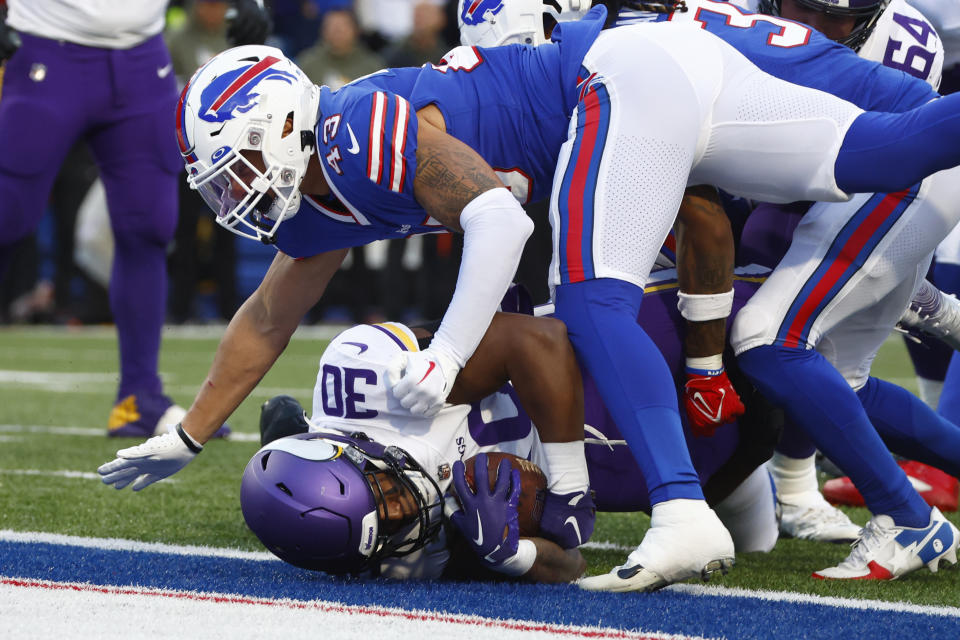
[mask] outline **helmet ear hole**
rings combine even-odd
[[[281,491],[286,494],[290,497],[293,497],[292,491],[283,483],[282,482],[280,483],[276,483],[276,487]]]
[[[282,132],[281,138],[285,138],[293,132],[294,128],[294,115],[293,111],[289,111],[287,115],[285,121]]]

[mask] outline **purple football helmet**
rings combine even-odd
[[[403,449],[376,443],[359,434],[348,436],[325,432],[293,435],[270,442],[255,454],[244,471],[241,489],[241,505],[246,523],[268,549],[283,560],[299,567],[334,574],[379,573],[380,559],[406,555],[423,547],[439,533],[442,523],[439,486]],[[399,489],[408,491],[417,504],[417,514],[400,523],[386,518],[386,496]],[[385,479],[393,481],[385,487]]]
[[[889,0],[795,0],[800,5],[829,15],[857,17],[857,21],[851,33],[846,37],[837,41],[856,51],[866,42],[872,32],[885,8],[889,5]],[[758,13],[780,16],[782,0],[759,0]]]

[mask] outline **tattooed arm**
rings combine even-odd
[[[677,242],[677,267],[680,290],[688,294],[722,294],[730,291],[733,285],[734,243],[730,223],[719,201],[716,189],[711,186],[688,187],[682,202],[675,227]],[[726,317],[697,322],[688,320],[685,342],[685,352],[688,357],[701,357],[720,353],[724,350]]]
[[[427,213],[450,229],[464,234],[464,247],[454,296],[428,349],[421,353],[405,355],[393,366],[395,383],[393,389],[403,406],[420,415],[431,415],[440,409],[454,383],[457,374],[476,349],[514,276],[525,241],[532,231],[533,225],[518,203],[502,185],[489,165],[474,150],[445,132],[442,117],[435,107],[429,106],[418,111],[417,166],[414,179],[414,196]]]
[[[731,312],[734,294],[733,285],[734,245],[731,227],[713,186],[688,187],[677,219],[678,278],[680,282],[679,308],[687,323],[685,342],[686,362],[683,401],[694,435],[711,436],[719,425],[731,422],[744,413],[745,409],[724,369],[723,357],[726,323]]]
[[[418,111],[419,125],[417,154],[417,167],[414,183],[414,191],[416,199],[432,217],[454,231],[463,232],[459,216],[467,204],[486,191],[504,187],[490,167],[477,152],[459,140],[446,134],[444,121],[439,109],[430,104]]]

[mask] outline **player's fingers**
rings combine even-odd
[[[127,460],[123,459],[116,459],[114,460],[103,464],[96,470],[102,475],[104,475],[129,467],[131,463]]]
[[[414,413],[414,408],[418,401],[418,399],[415,394],[407,394],[407,395],[400,397],[400,403],[402,407],[408,410],[412,413]]]
[[[425,418],[426,416],[431,418],[437,415],[443,407],[445,403],[435,403],[427,407],[423,414]]]
[[[459,460],[454,462],[453,469],[453,483],[456,491],[462,502],[464,502],[466,496],[470,495],[471,493],[466,481],[465,474],[465,466],[463,462]]]
[[[474,467],[474,483],[477,495],[481,495],[481,491],[485,495],[492,495],[490,489],[488,463],[486,453],[481,453],[476,456]]]
[[[402,378],[403,372],[407,363],[407,359],[406,352],[400,352],[391,359],[387,366],[386,373],[387,383],[391,388],[395,388]]]
[[[139,491],[163,478],[161,476],[154,474],[143,474],[137,478],[131,487],[132,491]]]
[[[518,506],[522,487],[521,486],[521,479],[519,470],[515,469],[511,467],[511,491],[507,502],[515,514]],[[503,462],[507,462],[505,459]]]
[[[139,471],[135,468],[127,468],[105,475],[101,478],[104,484],[112,484],[120,488],[124,487],[132,481],[138,475]]]
[[[500,461],[497,470],[496,484],[493,491],[493,495],[502,496],[506,499],[509,499],[509,494],[510,484],[512,477],[511,472],[512,466],[508,460],[505,458]]]

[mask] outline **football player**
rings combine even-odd
[[[648,273],[688,184],[713,184],[753,198],[845,200],[853,192],[907,187],[921,177],[960,162],[960,100],[949,96],[898,114],[869,112],[827,93],[783,82],[758,69],[727,43],[693,25],[636,25],[601,33],[607,10],[598,6],[581,21],[562,24],[558,44],[538,47],[455,48],[441,65],[389,70],[359,80],[336,92],[309,84],[300,71],[273,48],[236,48],[220,54],[199,70],[184,90],[177,112],[178,136],[192,185],[201,190],[223,225],[250,237],[274,242],[280,251],[262,284],[231,321],[203,387],[180,426],[140,448],[127,449],[100,469],[106,482],[140,489],[188,464],[211,435],[214,423],[230,414],[275,360],[306,310],[316,302],[349,246],[446,228],[465,232],[465,248],[456,295],[428,349],[399,355],[395,365],[403,372],[394,389],[406,407],[425,415],[437,412],[486,328],[515,267],[530,224],[502,184],[520,201],[553,195],[555,309],[644,472],[652,506],[652,529],[619,576],[638,590],[660,580],[643,567],[671,557],[679,568],[692,560],[702,569],[722,565],[733,553],[732,539],[705,501],[686,448],[674,390],[664,360],[635,320]],[[704,381],[696,393],[720,418],[735,402],[716,347],[707,353],[688,353],[693,376]],[[859,83],[862,93],[890,94],[903,106],[917,99],[907,77],[863,61],[842,47],[831,53],[846,65],[868,64],[874,83]],[[714,323],[728,316],[733,289],[719,294],[692,294],[681,303],[686,319]],[[822,36],[794,23],[776,44],[799,44]],[[717,232],[729,240],[729,226]]]
[[[847,5],[837,5],[814,0],[760,0],[759,7],[762,12],[803,22],[818,29],[832,39],[857,51],[860,56],[906,72],[929,83],[934,89],[939,86],[943,55],[940,39],[924,17],[904,1],[854,0]],[[770,464],[783,506],[782,528],[784,532],[797,537],[838,540],[846,537],[842,518],[823,498],[818,489],[814,462],[815,446],[802,430],[788,428]],[[757,240],[759,235],[766,235],[774,225],[781,228],[787,245],[800,217],[811,207],[810,203],[795,203],[791,205],[760,204],[746,223],[744,234],[745,241]],[[843,340],[840,346],[828,349],[824,354],[832,364],[859,357],[850,353],[851,344]],[[826,205],[824,219],[850,220],[856,211],[848,204]],[[903,215],[908,219],[920,211],[927,194],[923,192],[909,205]],[[871,312],[880,333],[886,335],[890,327],[889,317]],[[826,244],[836,237],[821,222],[809,232],[823,235]],[[864,385],[865,377],[852,375],[846,377],[856,390]],[[888,298],[888,304],[896,308],[902,304],[905,292]],[[769,318],[777,318],[778,312],[767,307]],[[904,287],[914,288],[916,278],[912,277]],[[782,258],[782,250],[773,262],[763,262],[772,266]],[[785,298],[771,298],[766,305]],[[851,370],[851,362],[840,365]],[[939,350],[947,345],[933,344]],[[797,260],[795,248],[791,258]],[[882,295],[882,290],[876,290],[875,295]]]
[[[919,80],[911,82],[901,71],[901,81],[910,86],[910,97],[864,91],[879,68],[863,64],[848,50],[846,56],[835,57],[836,46],[802,25],[771,16],[750,14],[728,3],[699,0],[687,3],[624,3],[626,10],[619,13],[620,22],[693,22],[730,43],[761,68],[796,83],[837,93],[863,106],[880,104],[892,112],[936,98],[936,94]],[[854,226],[868,237],[850,256],[853,261],[875,255],[875,260],[859,273],[854,269],[842,274],[843,282],[859,283],[870,270],[887,269],[870,287],[850,285],[843,293],[882,298],[895,315],[891,322],[874,307],[868,319],[885,336],[909,301],[914,287],[918,284],[917,267],[956,222],[956,213],[950,209],[958,182],[954,174],[901,193],[891,209],[892,200],[883,205],[859,198],[850,203],[851,213],[841,218],[822,216],[833,226],[819,226],[806,242],[794,244],[808,252],[818,246],[841,251],[836,267],[846,260],[852,246],[829,242],[845,229],[848,236]],[[910,547],[907,539],[921,531],[930,534],[927,542],[937,549],[949,549],[944,556],[952,559],[958,540],[957,533],[936,509],[931,511],[911,487],[906,477],[884,449],[884,473],[862,468],[861,479],[882,488],[885,498],[880,499],[876,490],[871,506],[879,519],[870,522],[883,534],[874,536],[873,527],[843,566],[818,573],[818,577],[852,578],[863,577],[891,578],[927,564],[934,570],[941,554],[929,550],[894,568],[887,560],[896,548]],[[761,306],[764,296],[780,296],[789,284],[778,281],[787,273],[782,262],[778,280],[769,282],[738,318],[736,344],[741,352],[759,344],[748,334],[759,324],[769,320],[775,333],[780,325],[768,314],[759,316],[754,310]],[[876,336],[854,334],[845,337],[838,349],[850,354],[855,363],[852,373],[867,379],[861,365],[873,358],[867,355]],[[796,373],[783,371],[767,371],[757,383],[761,389],[770,389],[771,385],[790,386]],[[925,23],[911,23],[912,17],[900,17],[907,35],[935,46],[928,36],[932,29]],[[588,588],[618,588],[625,581],[619,568],[608,576],[583,581]],[[866,455],[875,455],[882,442],[868,422],[856,428],[864,433]],[[877,23],[878,4],[852,0],[857,11],[870,3],[872,12],[858,11],[873,19],[850,21],[850,27]],[[936,64],[936,53],[921,48],[922,54],[911,55],[924,63],[916,74],[926,76]],[[936,428],[946,434],[952,426],[927,412],[925,428]],[[909,410],[911,395],[886,389],[881,397],[899,397],[903,411]],[[801,393],[794,398],[797,423],[811,422],[810,413],[802,414]],[[871,571],[866,564],[880,558],[891,570]],[[864,217],[874,210],[873,230],[856,219],[854,213]],[[833,306],[831,322],[843,319],[850,310]],[[926,242],[910,246],[910,239],[920,233]],[[871,31],[864,25],[858,43],[862,44]],[[810,285],[814,293],[836,297],[836,291],[819,291]],[[884,255],[896,255],[896,262],[888,268]],[[850,452],[848,465],[856,466],[858,454]],[[801,475],[796,485],[806,486],[809,476]],[[746,365],[759,378],[752,358]],[[832,64],[842,59],[851,61],[852,66]],[[635,565],[640,557],[629,558],[626,566]],[[813,381],[806,389],[820,389]],[[838,522],[848,530],[852,529],[847,522]],[[824,318],[822,311],[826,301],[816,312]],[[804,261],[816,268],[818,261]],[[528,21],[535,33],[540,28]],[[805,513],[805,505],[800,505],[799,514]],[[823,499],[817,492],[816,497],[824,507]],[[818,424],[823,434],[825,421]],[[855,322],[845,324],[852,330]],[[902,251],[904,243],[911,249]],[[753,356],[764,352],[753,350]],[[867,415],[859,409],[864,421]]]
[[[603,511],[650,510],[644,478],[599,397],[595,382],[584,372],[584,386],[562,324],[553,319],[498,313],[473,357],[457,379],[450,399],[471,404],[448,406],[432,418],[416,416],[402,407],[382,380],[391,375],[390,364],[398,351],[415,350],[429,341],[429,332],[393,323],[354,326],[334,339],[321,357],[310,419],[289,395],[266,402],[261,417],[262,447],[244,471],[241,501],[247,523],[272,552],[298,566],[336,573],[368,571],[391,577],[436,577],[466,570],[476,578],[476,557],[487,570],[535,581],[569,581],[581,576],[585,564],[576,549],[592,532],[594,504],[587,495],[577,507],[575,537],[556,537],[563,529],[541,520],[541,537],[520,538],[516,526],[516,503],[509,504],[510,488],[501,477],[493,493],[472,490],[457,514],[455,502],[448,502],[451,521],[461,535],[451,540],[439,529],[440,497],[455,484],[457,496],[465,496],[463,461],[483,452],[501,451],[527,458],[545,468],[549,502],[565,474],[543,456],[544,441],[586,436],[586,460],[595,507]],[[749,414],[738,424],[725,425],[712,438],[691,438],[688,443],[708,497],[731,530],[738,551],[770,551],[778,535],[770,478],[761,467],[778,434],[776,416],[761,399],[748,396]],[[655,339],[679,382],[684,376],[675,270],[652,277],[649,298],[638,319]],[[767,270],[747,271],[739,276],[735,306],[740,307]],[[669,562],[646,570],[664,572],[647,588],[654,589],[678,580]],[[314,437],[280,437],[310,430]],[[694,558],[683,574],[702,568]],[[347,489],[330,490],[338,482]]]
[[[3,66],[3,98],[0,102],[0,130],[3,134],[0,163],[0,276],[4,270],[13,244],[34,232],[40,223],[53,182],[67,152],[80,140],[90,146],[107,194],[111,224],[116,241],[109,287],[110,306],[117,329],[120,377],[115,402],[106,423],[108,436],[145,438],[165,430],[166,421],[176,422],[185,412],[164,394],[157,367],[167,296],[166,247],[172,241],[177,217],[177,152],[170,136],[165,134],[178,95],[170,57],[162,35],[167,0],[143,0],[133,3],[91,3],[80,0],[8,0],[0,10],[0,62]],[[269,30],[269,16],[260,0],[232,0],[234,16],[227,35],[232,44],[263,43]],[[219,423],[219,436],[228,433]]]

